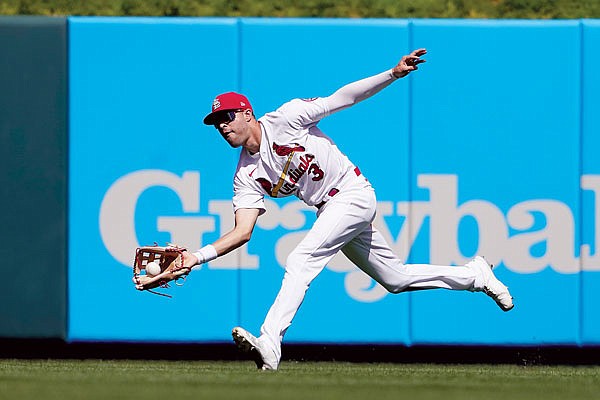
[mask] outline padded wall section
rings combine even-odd
[[[580,34],[578,21],[414,21],[414,43],[426,43],[431,52],[430,63],[425,66],[428,79],[416,81],[413,90],[413,183],[418,187],[414,201],[427,201],[431,211],[425,229],[429,230],[429,241],[424,241],[431,264],[462,265],[476,254],[483,254],[496,266],[496,275],[510,286],[517,307],[505,315],[483,294],[436,292],[418,293],[413,301],[412,338],[417,343],[520,344],[558,343],[575,345],[579,339],[579,285],[578,230],[580,214],[579,192]],[[574,54],[562,59],[555,54]]]
[[[5,272],[10,271],[10,281],[0,292],[0,301],[3,310],[0,322],[0,337],[65,338],[66,328],[67,177],[67,31],[66,18],[19,17],[0,17],[0,172],[2,192],[0,219],[0,251],[7,263],[4,267]]]
[[[210,111],[214,94],[236,86],[239,66],[237,21],[228,19],[70,18],[70,168],[69,339],[76,340],[220,341],[238,321],[238,252],[205,267],[201,274],[191,274],[183,288],[171,289],[172,299],[136,291],[131,281],[133,256],[137,245],[171,242],[194,249],[215,240],[219,233],[231,227],[231,179],[236,163],[236,155],[212,128],[202,125],[203,116]],[[164,325],[145,315],[145,310],[153,310],[148,315],[165,317]]]

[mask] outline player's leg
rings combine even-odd
[[[438,288],[457,290],[483,291],[496,301],[499,307],[505,311],[513,308],[512,298],[507,288],[495,277],[489,264],[481,257],[477,257],[464,266],[446,266],[423,264],[403,264],[393,252],[379,231],[370,225],[342,249],[343,253],[356,265],[392,293]]]
[[[261,327],[261,336],[258,340],[265,347],[271,348],[278,361],[281,355],[281,342],[286,331],[304,299],[307,290],[310,284],[339,250],[349,242],[360,232],[369,226],[374,216],[376,202],[374,196],[369,193],[360,200],[356,200],[351,192],[337,194],[321,211],[314,225],[297,247],[288,255],[282,286]]]
[[[352,262],[378,282],[387,290],[392,293],[437,288],[442,288],[456,290],[468,290],[473,288],[478,274],[470,268],[463,266],[445,266],[422,264],[404,264],[391,249],[379,231],[370,225],[341,250]]]

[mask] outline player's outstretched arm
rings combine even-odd
[[[311,99],[319,101],[290,102],[286,111],[286,115],[291,125],[300,127],[315,123],[327,116],[351,106],[374,95],[389,85],[396,80],[405,76],[418,69],[418,65],[424,62],[420,57],[427,53],[426,49],[421,48],[414,51],[407,55],[403,56],[395,67],[373,76],[353,82],[342,87],[329,96],[321,98]]]
[[[238,209],[235,213],[235,225],[233,229],[218,239],[211,245],[206,246],[194,253],[186,252],[184,255],[185,265],[190,268],[202,263],[207,262],[217,257],[228,253],[238,248],[250,240],[253,230],[261,209]]]
[[[418,65],[426,61],[420,57],[427,53],[426,49],[422,48],[414,51],[407,55],[403,56],[396,66],[390,70],[381,73],[346,85],[339,89],[329,97],[325,98],[328,103],[330,114],[353,105],[372,96],[391,84],[396,79],[401,78],[418,69]]]

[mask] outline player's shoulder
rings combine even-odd
[[[278,111],[285,112],[291,110],[295,110],[313,106],[318,104],[321,98],[319,97],[314,97],[310,98],[294,98],[283,104],[279,107]]]
[[[294,116],[300,109],[295,103],[298,99],[294,99],[283,104],[275,110],[265,114],[258,120],[264,126],[264,133],[269,140],[273,140],[280,135],[290,129],[290,118]]]
[[[275,123],[281,122],[296,128],[299,126],[304,126],[306,123],[307,117],[319,112],[325,108],[325,104],[323,102],[323,98],[319,97],[313,98],[294,98],[283,104],[275,111],[273,117],[276,118],[272,121]]]
[[[271,112],[265,114],[258,120],[267,120],[271,121],[276,120],[280,118],[285,118],[286,115],[292,114],[296,114],[297,112],[310,107],[320,106],[323,100],[323,97],[313,97],[311,98],[294,98],[287,101],[279,106],[278,108]]]

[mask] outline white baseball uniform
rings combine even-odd
[[[254,155],[242,149],[234,181],[234,209],[251,208],[265,209],[263,199],[264,195],[275,197],[296,196],[307,204],[318,207],[317,220],[306,236],[287,258],[282,286],[264,321],[259,340],[269,345],[279,360],[281,356],[281,340],[300,306],[311,282],[340,250],[357,266],[392,293],[433,288],[442,288],[460,290],[474,290],[483,284],[471,268],[460,266],[406,265],[394,254],[382,236],[372,225],[376,209],[376,200],[373,188],[356,167],[316,125],[321,119],[373,95],[396,80],[390,70],[347,85],[328,97],[303,100],[295,99],[259,119],[262,132],[260,151]]]

